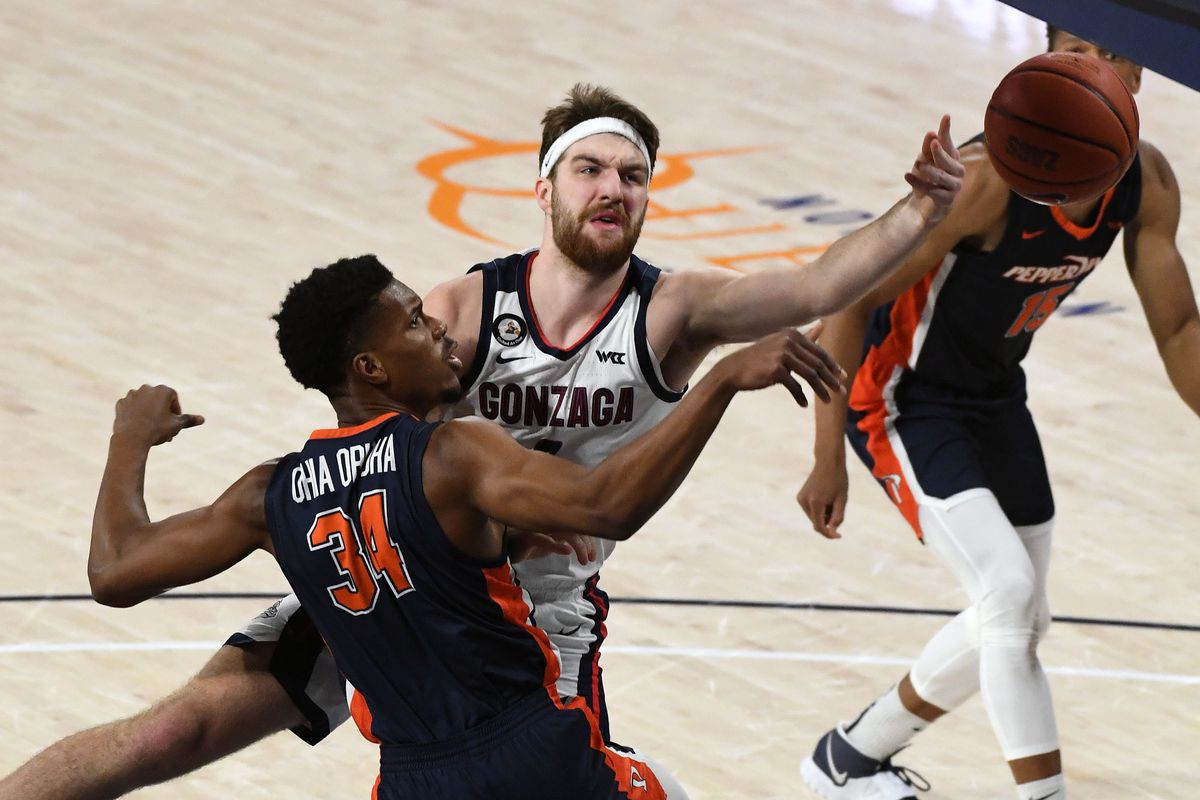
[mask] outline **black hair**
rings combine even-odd
[[[309,275],[291,286],[278,311],[272,318],[279,325],[276,336],[284,362],[294,379],[306,388],[314,388],[333,398],[345,384],[347,363],[357,349],[365,332],[367,319],[380,294],[394,279],[392,273],[372,254],[354,258],[345,258],[327,266],[314,269]]]

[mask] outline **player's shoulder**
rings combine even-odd
[[[282,459],[272,459],[250,469],[225,491],[213,506],[217,512],[237,521],[247,523],[262,530],[267,530],[265,500],[272,481]]]
[[[483,272],[476,270],[455,277],[442,282],[431,288],[424,298],[427,305],[431,301],[437,301],[443,298],[451,298],[460,299],[469,296],[476,296],[480,293],[483,283]]]
[[[974,141],[961,148],[960,155],[966,172],[962,192],[959,198],[971,201],[995,203],[998,199],[1007,202],[1010,188],[996,170],[989,155],[985,144],[981,141]]]
[[[428,446],[429,451],[439,457],[452,459],[467,458],[480,452],[480,448],[496,442],[506,443],[514,441],[498,424],[477,416],[465,416],[446,421],[438,425],[431,434]]]
[[[469,316],[478,316],[470,313],[480,308],[482,301],[483,277],[481,272],[476,271],[452,278],[437,285],[427,292],[423,299],[424,309],[428,314],[444,321],[453,329],[457,328],[456,322],[465,314]]]
[[[1175,183],[1174,173],[1166,157],[1159,148],[1142,138],[1138,145],[1138,151],[1141,167],[1143,184],[1160,185],[1174,187]]]
[[[668,272],[664,271],[660,276],[654,290],[654,297],[656,301],[660,298],[692,298],[714,290],[739,277],[739,273],[726,269],[701,265]]]

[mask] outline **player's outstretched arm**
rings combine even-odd
[[[172,440],[182,429],[203,423],[203,417],[182,414],[176,392],[165,386],[145,386],[129,392],[117,405],[109,452],[94,514],[88,572],[93,598],[105,605],[130,606],[177,586],[200,581],[234,565],[255,549],[272,550],[262,500],[274,465],[264,464],[248,472],[212,504],[155,522],[150,520],[143,496],[146,465],[151,447]]]
[[[490,517],[507,525],[530,530],[568,530],[613,539],[627,539],[669,498],[695,462],[735,393],[783,383],[802,406],[808,403],[792,373],[812,369],[828,371],[824,364],[810,365],[799,332],[788,329],[723,358],[679,403],[676,409],[649,432],[621,448],[590,472],[559,458],[521,448],[498,426],[476,419],[457,420],[440,427],[432,437],[424,461],[424,483],[427,496],[444,529],[465,551],[484,556],[488,546],[456,539],[456,531],[477,529],[479,517]]]
[[[839,240],[812,263],[799,270],[794,267],[766,270],[742,277],[731,277],[727,271],[682,272],[671,276],[671,296],[687,310],[681,337],[691,347],[708,347],[725,342],[750,340],[782,327],[802,325],[847,307],[903,263],[945,215],[961,189],[965,170],[950,134],[949,117],[943,117],[937,134],[926,132],[919,156],[905,177],[913,191],[877,220]]]
[[[1124,243],[1126,262],[1169,378],[1180,396],[1196,414],[1200,414],[1200,316],[1183,257],[1177,248],[1176,235],[1180,214],[1180,193],[1174,174],[1162,153],[1146,142],[1141,143],[1143,190],[1139,213],[1126,227]]]

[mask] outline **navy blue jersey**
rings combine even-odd
[[[387,414],[358,427],[314,432],[302,451],[281,459],[265,495],[267,519],[279,565],[335,657],[339,667],[358,692],[351,709],[365,736],[385,744],[425,744],[450,739],[479,726],[534,693],[556,701],[557,660],[545,634],[529,624],[530,607],[505,558],[485,563],[463,554],[444,535],[422,491],[422,458],[435,426],[404,415]]]
[[[851,398],[852,407],[865,408],[914,391],[922,395],[925,389],[967,398],[995,398],[1018,396],[1024,391],[1024,375],[1019,365],[1029,349],[1033,335],[1083,279],[1093,271],[1111,247],[1120,228],[1137,214],[1141,191],[1140,159],[1136,158],[1122,180],[1100,198],[1094,218],[1086,226],[1073,223],[1057,207],[1041,205],[1010,192],[1005,232],[996,247],[988,253],[960,244],[904,294],[872,312],[863,359]]]

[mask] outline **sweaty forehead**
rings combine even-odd
[[[571,145],[565,152],[560,161],[570,161],[575,158],[584,157],[606,165],[613,164],[626,168],[633,167],[648,168],[642,153],[634,143],[620,135],[606,132],[591,135]]]

